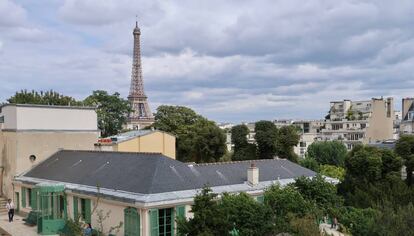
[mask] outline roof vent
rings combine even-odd
[[[251,164],[247,171],[247,176],[248,184],[250,184],[252,186],[256,186],[259,182],[259,170],[256,166],[255,162],[251,162]]]

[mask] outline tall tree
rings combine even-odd
[[[298,162],[298,158],[297,154],[294,153],[294,146],[296,146],[299,142],[300,137],[298,128],[296,126],[290,125],[288,126],[284,126],[280,128],[277,132],[276,143],[276,152],[279,157],[288,159],[289,160],[294,162]]]
[[[206,162],[217,162],[225,154],[226,148],[225,144],[226,138],[224,132],[213,122],[206,119],[201,119],[189,128],[189,129],[192,134],[188,137],[184,136],[186,138],[193,139],[193,144],[192,149],[193,157],[192,161],[199,163]]]
[[[189,108],[180,106],[170,106],[164,105],[158,107],[155,116],[155,121],[152,127],[176,135],[177,139],[177,159],[181,161],[204,162],[211,162],[219,160],[225,152],[225,134],[215,123],[206,119]]]
[[[406,166],[407,180],[406,178],[407,184],[411,186],[413,183],[413,176],[412,172],[414,171],[414,136],[410,135],[402,135],[396,144],[395,151],[398,155],[402,157],[404,161],[404,165]]]
[[[93,91],[92,95],[88,96],[84,101],[84,105],[93,106],[97,108],[98,126],[101,131],[101,136],[105,137],[117,134],[122,130],[122,126],[126,123],[127,116],[132,110],[129,102],[121,98],[119,93],[115,93],[111,95],[108,92],[100,90],[96,90],[98,91]]]
[[[8,103],[21,104],[31,104],[54,105],[58,105],[67,106],[69,105],[74,106],[78,106],[82,105],[82,102],[78,101],[72,97],[64,95],[52,90],[46,91],[40,91],[40,92],[32,90],[33,91],[21,90],[7,100]]]
[[[314,142],[307,148],[306,158],[313,158],[319,163],[323,165],[333,165],[343,167],[347,153],[347,150],[344,144],[338,141],[320,141],[318,142]]]
[[[248,143],[247,136],[250,132],[247,126],[243,124],[241,125],[237,125],[232,127],[231,132],[231,136],[232,142],[234,145],[234,151],[233,155],[232,160],[247,160],[256,159],[256,145],[254,144]]]
[[[272,121],[266,121],[262,120],[264,121],[259,121],[255,123],[255,139],[257,144],[258,152],[258,158],[261,159],[271,159],[275,156],[276,152],[276,144],[278,132],[277,134],[277,128]]]

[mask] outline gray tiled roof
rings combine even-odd
[[[192,165],[168,158],[160,154],[146,153],[107,152],[93,151],[77,151],[61,150],[22,176],[28,177],[91,186],[137,193],[148,194],[197,189],[202,188],[205,184],[211,187],[240,184],[246,183],[247,178],[247,170],[250,165],[249,161],[224,163]],[[259,160],[254,162],[259,169],[259,181],[265,181],[290,179],[302,176],[315,176],[314,172],[284,159],[275,159],[271,160]]]

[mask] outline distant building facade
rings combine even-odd
[[[95,143],[95,150],[102,151],[134,152],[160,153],[175,160],[176,156],[176,139],[174,135],[162,131],[154,130],[134,130],[128,132],[122,133],[112,137],[104,138],[99,139],[97,143]]]
[[[380,142],[394,138],[394,121],[395,119],[393,98],[389,97],[390,98],[372,98],[371,100],[363,101],[352,101],[348,100],[331,102],[330,109],[328,116],[318,138],[321,140],[337,140],[341,141],[347,146],[348,150],[352,149],[356,144],[364,144]]]
[[[300,139],[298,144],[294,148],[294,152],[300,157],[304,158],[308,148],[314,141],[331,141],[336,140],[341,142],[350,150],[358,144],[380,143],[384,141],[389,141],[398,138],[398,134],[400,127],[398,119],[400,113],[394,111],[394,102],[392,97],[387,98],[372,98],[371,100],[357,101],[346,100],[330,102],[330,109],[328,114],[324,120],[274,120],[273,122],[278,129],[284,126],[293,125],[298,127],[300,131]],[[404,119],[401,123],[404,128],[406,133],[412,132],[413,128],[414,107],[413,103],[414,99],[405,101],[405,107],[407,112],[402,111],[402,117],[406,117],[405,126],[403,125]],[[247,136],[249,143],[255,143],[255,134],[254,129],[255,123],[243,123],[248,127],[250,132]]]
[[[37,165],[54,153],[63,148],[67,148],[85,150],[92,150],[93,146],[100,134],[97,125],[97,115],[94,108],[79,107],[59,106],[6,104],[0,107],[0,155],[1,165],[0,169],[1,173],[0,178],[1,182],[0,187],[0,193],[10,198],[17,198],[21,197],[14,194],[12,185],[13,177],[26,171]]]
[[[402,113],[400,127],[400,133],[403,134],[414,134],[414,98],[403,98],[402,101]]]

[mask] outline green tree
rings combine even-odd
[[[298,162],[298,157],[294,152],[294,146],[296,146],[299,142],[300,137],[298,129],[298,127],[291,125],[287,126],[284,126],[280,128],[277,132],[276,145],[276,152],[279,157],[288,159],[289,160],[294,162]]]
[[[57,92],[52,90],[46,91],[42,91],[38,92],[33,90],[29,92],[26,90],[21,90],[7,100],[8,103],[19,104],[36,104],[47,105],[76,106],[81,106],[82,102],[78,101],[72,97],[63,95]]]
[[[198,121],[203,117],[199,115],[196,112],[189,108],[181,106],[176,106],[162,105],[157,108],[157,110],[154,116],[155,120],[152,126],[158,130],[161,130],[178,136],[186,132],[188,126],[194,125]]]
[[[177,231],[178,235],[198,236],[199,235],[212,235],[210,236],[216,235],[215,233],[217,229],[221,229],[223,225],[222,218],[218,215],[219,211],[218,209],[217,194],[212,193],[211,189],[206,187],[202,189],[201,193],[194,197],[194,203],[190,212],[194,214],[193,218],[186,220],[185,218],[177,219]]]
[[[210,121],[194,112],[192,109],[180,106],[170,106],[164,105],[158,107],[155,116],[155,121],[152,127],[176,135],[177,159],[181,161],[208,162],[218,161],[224,154],[226,149],[225,144],[226,138],[224,133],[214,122]]]
[[[306,157],[309,158],[313,158],[319,163],[323,165],[333,165],[343,167],[345,159],[347,154],[347,150],[344,144],[338,141],[322,141],[318,142],[315,142],[310,145],[307,150]]]
[[[241,236],[246,235],[259,236],[269,234],[273,228],[271,215],[271,211],[266,205],[259,203],[245,193],[235,194],[229,194],[225,193],[221,199],[217,199],[217,195],[211,192],[210,188],[204,188],[194,199],[194,204],[191,210],[195,217],[187,220],[186,218],[177,219],[177,227],[178,235],[187,235],[191,236],[206,235],[228,235],[228,232],[235,227],[239,232]]]
[[[184,135],[183,139],[193,139],[192,152],[192,160],[198,163],[205,162],[217,162],[225,154],[226,148],[225,144],[226,138],[224,132],[213,122],[205,119],[201,119],[189,128],[191,135]]]
[[[220,210],[219,215],[223,217],[222,219],[226,226],[223,232],[215,235],[225,235],[234,227],[239,231],[240,235],[259,236],[266,235],[272,231],[273,227],[270,209],[267,206],[256,201],[245,193],[238,194],[224,194],[218,206]]]
[[[252,144],[248,143],[247,136],[249,134],[249,130],[247,126],[243,124],[241,125],[237,125],[232,127],[231,132],[232,136],[232,142],[234,145],[234,151],[233,155],[232,160],[249,160],[256,159],[256,155],[257,149],[255,144]]]
[[[324,209],[326,213],[328,209],[340,206],[343,204],[343,199],[337,195],[337,190],[335,185],[328,182],[319,174],[313,178],[301,177],[297,178],[294,183],[291,184],[301,195],[305,200],[316,203],[319,209]]]
[[[310,158],[309,157],[299,160],[299,164],[304,167],[312,170],[316,172],[319,172],[320,170],[320,166],[318,162],[313,158]]]
[[[319,169],[319,173],[326,176],[338,179],[338,180],[343,181],[345,177],[345,170],[344,168],[332,165],[321,165]]]
[[[261,159],[273,159],[276,153],[276,142],[277,136],[278,134],[277,129],[273,122],[269,121],[259,121],[255,123],[255,139],[257,144],[258,152],[258,158]]]
[[[398,141],[397,142],[395,147],[395,151],[398,155],[402,157],[404,161],[404,165],[406,166],[407,180],[406,178],[407,184],[411,186],[413,182],[413,176],[412,172],[414,171],[414,136],[410,135],[402,135]]]
[[[96,90],[89,96],[84,100],[84,104],[89,106],[93,106],[97,108],[98,123],[98,127],[101,131],[101,136],[105,137],[117,134],[122,130],[122,126],[126,123],[127,119],[127,115],[132,111],[130,103],[126,100],[121,98],[119,93],[115,93],[111,95],[108,92],[100,90]]]
[[[302,217],[309,213],[314,212],[313,205],[309,202],[302,196],[298,190],[291,186],[287,186],[282,188],[278,185],[272,185],[269,189],[265,191],[264,196],[265,204],[269,206],[272,211],[272,217],[275,224],[275,229],[276,233],[291,232],[292,230],[289,223],[292,217]]]

